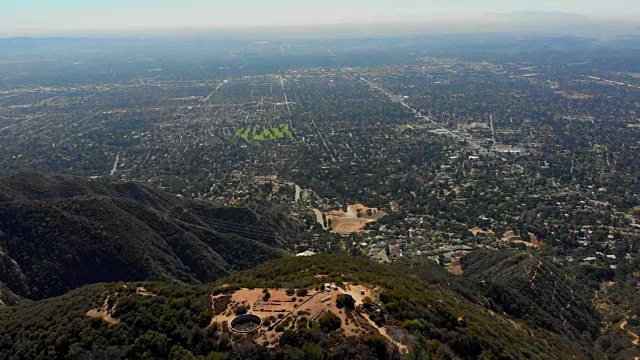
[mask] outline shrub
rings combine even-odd
[[[306,296],[308,294],[308,290],[305,288],[301,288],[296,291],[296,295],[302,297],[302,296]]]
[[[417,320],[408,320],[403,323],[403,327],[408,331],[412,332],[417,331],[420,327],[420,322]]]
[[[299,329],[303,329],[308,327],[308,321],[306,317],[301,317],[297,322],[297,328]]]
[[[242,305],[240,305],[235,309],[235,313],[237,316],[242,315],[247,313],[248,309],[246,306]]]

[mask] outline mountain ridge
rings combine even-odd
[[[226,207],[215,203],[185,199],[136,183],[119,183],[68,176],[46,175],[35,173],[21,173],[0,180],[0,248],[3,252],[0,258],[0,281],[15,293],[28,298],[37,299],[61,294],[75,287],[102,281],[169,280],[190,283],[208,282],[227,275],[232,271],[249,267],[285,255],[286,242],[276,232],[296,231],[295,223],[282,225],[287,217],[268,210],[259,217],[251,209]]]
[[[196,359],[215,358],[240,359],[278,359],[282,358],[309,359],[398,359],[402,357],[439,359],[458,358],[599,359],[600,355],[589,347],[559,334],[485,307],[483,295],[476,293],[479,283],[471,279],[453,276],[431,261],[416,263],[401,262],[390,265],[381,265],[367,259],[341,255],[317,255],[306,258],[286,257],[262,264],[251,270],[237,273],[208,285],[196,285],[157,283],[120,283],[88,285],[61,296],[0,310],[0,331],[9,335],[0,346],[0,358],[8,351],[18,359],[45,354],[61,356],[105,357],[107,353],[110,359],[139,358],[143,357]],[[387,335],[381,336],[374,328],[367,326],[356,336],[347,336],[344,321],[336,328],[302,314],[293,321],[284,321],[281,330],[268,346],[253,342],[254,336],[230,332],[227,324],[214,321],[214,313],[239,312],[241,307],[251,312],[255,304],[233,304],[229,299],[241,289],[255,289],[262,293],[277,293],[283,289],[297,289],[294,297],[309,298],[299,289],[322,290],[325,283],[377,290],[359,306],[346,318],[369,317],[383,328]],[[102,308],[102,304],[110,304],[110,310],[99,316],[88,316],[89,310]],[[386,340],[387,336],[404,343],[406,353]],[[56,333],[56,340],[48,337],[41,332]],[[215,303],[211,302],[213,294],[217,296]],[[329,302],[335,302],[334,296],[329,296]],[[26,333],[24,328],[37,329]],[[303,317],[305,326],[298,325]]]

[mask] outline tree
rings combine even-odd
[[[164,358],[168,356],[167,349],[167,343],[168,339],[166,335],[165,335],[152,330],[145,333],[135,340],[131,349],[131,353],[133,357],[140,358],[147,356],[154,358]]]
[[[351,295],[345,294],[339,294],[336,299],[336,306],[340,309],[344,308],[348,310],[354,310],[355,308],[355,301]]]
[[[188,351],[181,346],[180,345],[176,345],[172,347],[172,348],[169,355],[169,360],[183,360],[194,359],[193,355]]]
[[[387,342],[384,336],[377,334],[371,334],[373,335],[368,335],[363,338],[364,343],[370,348],[371,352],[375,355],[377,359],[388,359]]]
[[[309,360],[322,360],[324,357],[324,353],[321,347],[318,345],[314,343],[305,343],[302,348],[302,349],[304,353],[304,359]]]
[[[321,316],[318,320],[321,330],[328,333],[336,330],[341,328],[341,319],[336,315],[331,312],[327,312]]]
[[[427,360],[429,357],[427,349],[421,341],[421,339],[417,339],[413,342],[409,348],[407,353],[404,358],[406,360]]]

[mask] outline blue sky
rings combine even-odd
[[[479,15],[489,13],[504,13],[530,11],[558,11],[600,16],[604,15],[623,14],[628,18],[640,20],[640,0],[557,0],[553,1],[497,0],[336,0],[261,0],[39,0],[0,0],[0,36],[39,33],[71,32],[79,30],[105,30],[236,27],[309,25],[316,24],[354,23],[383,21],[392,22],[407,16],[415,18],[437,14],[456,14]]]

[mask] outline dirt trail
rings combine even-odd
[[[347,283],[348,290],[338,287],[338,291],[343,294],[346,294],[352,296],[356,302],[357,305],[361,305],[363,303],[364,297],[370,297],[374,296],[374,291],[370,288],[362,285],[358,285],[352,284]],[[399,342],[394,340],[384,327],[378,325],[366,315],[361,317],[370,324],[374,328],[378,330],[381,335],[385,337],[389,340],[403,353],[407,353],[407,346]],[[359,289],[365,289],[365,294],[363,295]],[[351,289],[352,286],[355,289]]]
[[[621,322],[619,326],[620,329],[626,332],[633,337],[634,340],[632,342],[633,345],[638,346],[640,345],[640,336],[632,331],[626,330],[626,326],[628,325],[628,322],[625,320]]]
[[[407,351],[407,346],[399,342],[395,341],[387,331],[385,327],[380,326],[376,325],[374,321],[372,320],[367,316],[362,316],[365,320],[383,336],[392,342],[402,353],[406,353]]]
[[[148,291],[146,288],[142,287],[137,287],[136,290],[136,294],[139,295],[152,297],[157,295]]]
[[[102,320],[110,325],[114,325],[119,323],[118,319],[111,317],[116,308],[118,297],[118,293],[106,296],[101,306],[99,308],[94,302],[94,308],[87,311],[85,315],[92,318]],[[112,299],[112,295],[114,300],[112,300],[112,305],[110,305],[110,300]],[[100,296],[102,297],[108,292],[105,292]]]
[[[532,284],[532,288],[533,288],[533,284],[537,275],[539,270],[540,270],[542,263],[542,262],[540,259],[539,262],[537,265],[536,270],[535,268],[533,276],[531,280]]]

